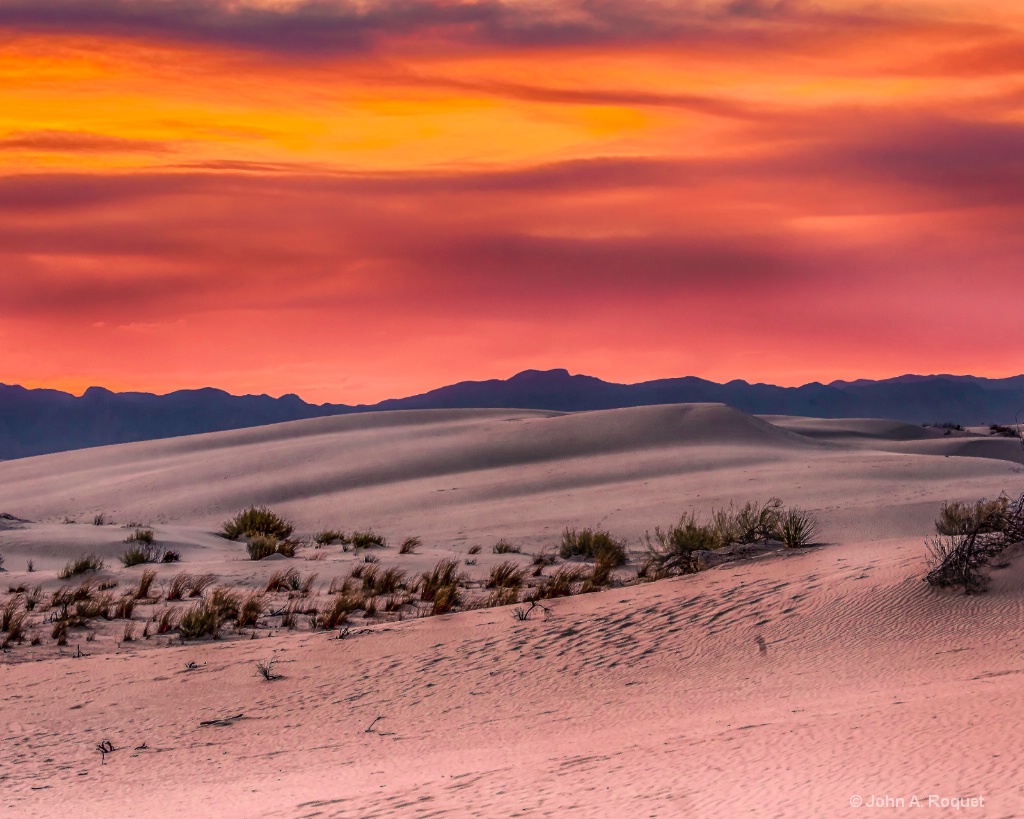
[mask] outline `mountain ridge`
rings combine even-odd
[[[827,418],[886,418],[914,423],[950,422],[971,425],[1013,421],[1024,406],[1024,375],[995,379],[965,375],[905,375],[879,380],[812,382],[794,388],[735,379],[723,384],[688,375],[623,385],[562,369],[527,370],[506,379],[458,382],[420,394],[363,405],[306,403],[298,395],[234,395],[213,387],[176,391],[163,395],[138,392],[117,393],[95,385],[79,397],[54,389],[32,389],[0,383],[0,460],[89,447],[259,426],[267,424],[352,413],[418,409],[514,408],[571,412],[678,403],[722,403],[753,415],[790,415]]]

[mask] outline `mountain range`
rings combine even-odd
[[[669,378],[633,384],[618,384],[558,369],[545,371],[527,370],[506,380],[466,381],[405,398],[389,399],[373,405],[311,404],[291,394],[276,398],[265,395],[236,396],[213,388],[177,391],[166,395],[143,393],[115,393],[100,387],[91,387],[80,397],[59,391],[0,385],[0,459],[11,459],[88,447],[264,425],[272,423],[359,412],[416,409],[467,408],[512,408],[580,411],[670,403],[719,402],[752,414],[833,418],[856,417],[887,418],[915,423],[957,423],[965,425],[1012,422],[1024,408],[1024,375],[1000,379],[947,375],[908,375],[882,380],[840,381],[785,387],[736,380],[721,384],[694,377]]]

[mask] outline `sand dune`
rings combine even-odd
[[[382,561],[418,572],[440,557],[484,545],[475,571],[500,559],[487,548],[498,537],[512,538],[528,552],[553,544],[564,525],[604,525],[637,549],[642,532],[688,511],[776,495],[812,510],[821,520],[826,546],[773,553],[685,577],[559,600],[522,623],[502,607],[354,629],[347,640],[324,632],[257,630],[258,638],[166,646],[166,639],[125,644],[102,630],[80,658],[60,655],[49,640],[35,649],[16,647],[0,661],[6,733],[0,751],[4,809],[12,815],[124,814],[219,816],[429,817],[434,816],[860,816],[871,813],[922,815],[915,809],[851,807],[851,797],[982,797],[986,805],[957,815],[1024,815],[1023,742],[1015,722],[1024,700],[1024,558],[993,571],[990,591],[973,597],[937,592],[923,583],[923,542],[941,501],[1017,492],[1024,484],[1018,459],[975,455],[996,440],[938,437],[890,422],[759,419],[719,406],[693,405],[566,415],[515,411],[410,412],[326,419],[0,463],[0,510],[33,522],[0,526],[5,583],[55,583],[56,568],[88,548],[115,559],[126,531],[117,525],[89,526],[92,515],[104,511],[115,523],[152,522],[160,540],[182,550],[182,570],[215,572],[224,582],[257,585],[283,564],[245,561],[242,547],[213,535],[217,523],[244,503],[267,502],[294,518],[304,534],[322,525],[373,526],[393,539],[419,533],[426,543],[416,556],[381,550]],[[336,549],[317,562],[287,561],[326,580],[349,569],[355,557]],[[269,683],[255,675],[254,661],[275,656],[282,678]],[[100,575],[129,586],[143,568],[123,569],[116,563]],[[106,738],[118,748],[102,765],[96,745]],[[221,726],[200,723],[243,714]]]

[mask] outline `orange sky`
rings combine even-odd
[[[388,2],[232,2],[207,0],[0,0],[0,381],[80,391],[90,384],[157,392],[211,384],[235,392],[297,393],[308,400],[354,403],[410,394],[458,380],[509,376],[521,369],[559,367],[621,381],[685,375],[789,384],[915,372],[1020,373],[1024,335],[1020,289],[1024,262],[1024,9],[1018,1],[962,2],[527,0]]]

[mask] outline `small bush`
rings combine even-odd
[[[492,548],[492,552],[495,554],[521,554],[521,548],[504,539],[500,539]],[[476,554],[472,550],[470,550],[470,554]]]
[[[180,636],[184,640],[198,639],[204,636],[217,636],[222,620],[218,611],[208,600],[193,605],[187,610],[182,615],[177,625]],[[162,623],[157,633],[166,633]]]
[[[25,599],[20,595],[15,595],[7,600],[3,607],[0,610],[0,631],[9,632],[12,621],[22,607]]]
[[[480,553],[483,548],[479,545],[474,545],[466,552],[470,555],[476,555]]]
[[[435,616],[451,612],[453,610],[462,603],[461,595],[459,586],[453,583],[440,586],[434,593],[431,610],[431,615]]]
[[[1021,433],[1017,428],[998,424],[989,425],[990,434],[1001,437],[1012,438],[1021,438]]]
[[[359,531],[353,532],[350,538],[350,542],[354,549],[381,548],[387,547],[386,538],[372,531]]]
[[[563,534],[559,552],[561,558],[570,558],[576,556],[582,556],[592,559],[602,558],[606,562],[610,562],[616,566],[624,564],[626,560],[626,551],[623,543],[614,539],[607,531],[585,528],[581,530],[566,528]]]
[[[519,602],[520,587],[517,586],[513,587],[506,587],[496,588],[483,602],[481,608],[489,608],[515,604]]]
[[[450,558],[439,561],[431,572],[422,573],[420,583],[420,594],[422,602],[432,602],[440,589],[450,586],[457,586],[461,580],[458,570],[458,560]]]
[[[256,666],[258,675],[269,681],[280,679],[280,675],[276,674],[273,670],[274,666],[277,663],[276,659],[271,659],[267,661],[257,661]]]
[[[166,608],[159,615],[154,617],[154,622],[157,623],[156,630],[157,634],[166,634],[171,632],[177,627],[179,618],[177,613],[174,609]],[[190,620],[190,628],[194,626],[196,622],[195,620]]]
[[[587,574],[585,569],[580,566],[563,565],[557,569],[553,575],[545,580],[535,591],[533,600],[548,599],[572,595],[574,585],[583,581]]]
[[[127,550],[121,555],[120,560],[126,568],[142,564],[163,562],[165,555],[161,549],[151,543],[127,541],[131,543]]]
[[[165,564],[178,562],[182,559],[180,553],[174,550],[165,550],[160,561]]]
[[[137,528],[134,532],[125,539],[125,543],[137,543],[149,545],[153,544],[155,536],[153,530]]]
[[[943,503],[935,523],[936,530],[941,535],[965,535],[975,532],[982,534],[989,534],[1002,531],[1006,524],[1010,502],[1008,497],[1001,496],[993,500],[981,500],[971,503],[952,501]]]
[[[402,543],[399,550],[399,554],[403,555],[415,553],[416,549],[422,545],[422,539],[416,535],[405,539]]]
[[[380,564],[380,558],[374,555],[370,554],[365,554],[362,561],[366,564]]]
[[[256,536],[249,539],[247,543],[247,550],[250,560],[261,560],[276,553],[291,558],[295,556],[296,545],[295,541],[285,540],[280,541],[268,536]]]
[[[279,540],[288,538],[294,532],[294,524],[264,506],[251,506],[238,513],[222,525],[221,536],[231,540],[236,540],[240,537],[253,538],[261,537]]]
[[[106,520],[104,512],[99,514],[95,515],[92,522],[94,526],[102,526],[106,525]]]
[[[94,554],[88,554],[68,563],[58,574],[59,579],[67,579],[76,575],[92,571],[99,571],[103,569],[105,565],[104,561],[99,558]]]
[[[201,575],[192,576],[189,585],[189,597],[194,598],[201,597],[205,592],[207,588],[211,586],[217,579],[216,575],[212,574],[205,574]]]
[[[494,589],[518,589],[523,585],[524,579],[524,572],[513,562],[507,561],[497,564],[492,567],[486,587]]]
[[[134,595],[136,599],[148,599],[151,587],[157,575],[157,571],[150,569],[146,569],[141,575],[138,588]]]
[[[331,630],[347,622],[349,613],[361,607],[363,600],[348,594],[339,594],[334,596],[333,600],[323,606],[315,616],[315,624],[326,630]]]
[[[778,539],[789,548],[797,548],[811,546],[818,534],[818,525],[815,519],[808,512],[794,508],[785,510],[779,524]]]
[[[266,592],[295,592],[305,596],[309,594],[318,574],[312,573],[303,578],[297,569],[292,568],[287,570],[280,570],[273,573],[267,583]]]
[[[122,636],[122,642],[132,642],[135,638],[135,623],[129,620],[125,624]]]
[[[250,627],[255,627],[266,609],[266,601],[263,594],[254,592],[246,596],[238,608],[238,613],[236,619],[236,626],[239,628]]]
[[[676,525],[666,530],[656,527],[653,541],[649,534],[645,535],[647,550],[647,564],[659,572],[693,573],[698,571],[697,552],[716,549],[721,545],[712,527],[698,524],[694,513],[682,516]]]
[[[125,619],[130,620],[132,616],[136,602],[134,596],[130,595],[125,595],[115,603],[113,608],[112,619]]]
[[[322,530],[314,534],[313,539],[316,548],[320,548],[337,543],[348,544],[348,539],[344,532],[333,530]]]

